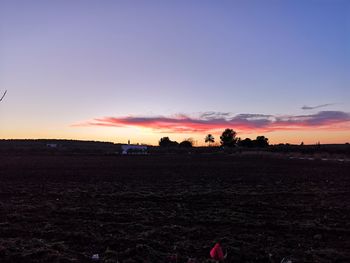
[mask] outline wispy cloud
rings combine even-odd
[[[225,128],[233,128],[239,131],[246,132],[284,130],[325,128],[334,129],[350,129],[350,113],[339,111],[321,111],[317,113],[306,115],[276,115],[254,114],[239,114],[235,115],[228,112],[206,112],[198,114],[196,116],[184,114],[178,114],[171,116],[137,116],[115,117],[109,117],[97,118],[83,123],[72,125],[75,126],[95,126],[118,127],[132,127],[149,128],[158,132],[181,133],[188,133],[203,132],[221,130]]]
[[[313,106],[309,106],[303,105],[305,106],[301,107],[301,109],[306,110],[311,110],[321,108],[331,106],[336,104],[334,103],[327,103],[329,104],[324,104]]]
[[[339,111],[321,111],[314,114],[304,115],[286,116],[282,116],[276,117],[276,119],[272,124],[271,122],[270,128],[274,130],[279,130],[284,129],[282,130],[305,129],[319,129],[324,128],[332,130],[337,129],[342,130],[346,129],[350,129],[350,113]]]

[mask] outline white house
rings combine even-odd
[[[147,154],[147,146],[140,145],[136,145],[126,144],[128,145],[123,145],[121,146],[122,150],[122,154]]]

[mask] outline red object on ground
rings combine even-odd
[[[220,261],[224,260],[224,255],[221,247],[219,243],[216,243],[214,247],[212,248],[210,252],[210,256],[214,259]]]

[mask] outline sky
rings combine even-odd
[[[350,0],[266,0],[262,1],[152,0],[101,1],[79,0],[46,1],[42,0],[0,0],[0,95],[7,89],[7,94],[0,103],[0,139],[35,138],[73,139],[139,143],[156,145],[162,136],[179,141],[192,137],[197,145],[203,145],[205,136],[210,132],[217,142],[224,128],[232,128],[242,138],[266,135],[271,143],[350,143]]]

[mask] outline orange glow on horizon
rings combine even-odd
[[[143,128],[124,128],[114,129],[110,127],[103,131],[97,127],[92,127],[76,130],[71,128],[58,131],[33,130],[9,131],[1,132],[1,139],[63,139],[84,140],[105,141],[117,143],[126,143],[129,139],[132,143],[136,143],[152,145],[158,145],[160,137],[168,137],[172,140],[180,142],[185,139],[191,138],[196,142],[195,146],[204,146],[208,145],[204,141],[205,136],[209,133],[213,134],[216,143],[220,143],[220,136],[223,130],[210,132],[184,133],[174,133],[152,132],[151,130]],[[314,144],[318,142],[322,144],[343,144],[350,141],[349,131],[315,130],[271,131],[273,132],[245,132],[234,129],[237,133],[237,137],[242,139],[249,138],[254,139],[258,136],[263,135],[269,139],[270,144],[288,143],[293,144],[299,144],[302,142],[305,144]]]
[[[189,117],[185,115],[178,115],[171,117],[135,117],[113,118],[101,118],[81,124],[71,125],[65,125],[61,123],[43,123],[31,122],[25,123],[24,129],[21,122],[7,129],[6,125],[0,130],[0,137],[4,139],[36,139],[40,138],[55,139],[69,139],[84,140],[107,141],[117,143],[126,143],[129,139],[133,143],[156,145],[161,137],[168,137],[172,140],[181,141],[188,138],[192,138],[196,142],[195,146],[205,146],[204,137],[210,133],[214,135],[215,139],[215,143],[219,143],[221,134],[225,128],[231,128],[237,132],[237,136],[243,139],[248,138],[255,139],[258,135],[263,135],[268,138],[271,144],[285,143],[298,144],[302,142],[305,144],[313,144],[320,142],[323,144],[343,143],[350,142],[350,122],[347,118],[348,115],[341,113],[327,112],[324,114],[317,114],[305,116],[298,116],[276,117],[269,115],[248,114],[235,116],[230,119],[225,119],[221,117],[209,118],[200,118]]]

